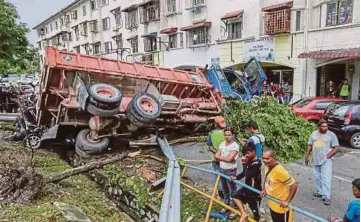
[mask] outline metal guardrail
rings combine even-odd
[[[167,174],[166,180],[160,213],[159,220],[161,222],[180,222],[181,218],[180,209],[180,166],[178,163],[172,147],[171,147],[166,139],[157,138],[157,141],[166,157],[169,159]]]
[[[307,211],[301,209],[291,204],[288,207],[288,208],[293,210],[316,221],[321,222],[326,222],[328,221],[324,219]],[[209,173],[218,175],[226,179],[230,180],[232,179],[228,176],[215,171],[202,168],[190,165],[184,164],[185,167],[192,169],[198,170]],[[258,194],[262,193],[261,192],[253,187],[249,186],[246,184],[238,180],[233,180],[234,182],[235,183],[244,187]],[[280,204],[281,202],[280,200],[268,195],[266,195],[265,198],[273,201]]]

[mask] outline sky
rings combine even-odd
[[[27,23],[29,29],[31,30],[28,36],[30,43],[35,44],[38,38],[36,31],[32,29],[40,23],[65,7],[75,0],[7,0],[17,6],[17,10],[21,18],[21,22]]]

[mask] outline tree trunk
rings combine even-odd
[[[169,144],[172,145],[180,143],[193,142],[199,142],[200,140],[205,138],[205,136],[196,136],[192,137],[186,137],[182,138],[169,141]]]
[[[84,172],[87,172],[91,170],[105,166],[105,165],[113,163],[124,159],[129,156],[126,154],[122,154],[111,158],[94,162],[92,162],[82,166],[66,170],[60,173],[57,173],[44,177],[44,182],[47,183],[51,183],[58,182],[69,177],[80,174]]]

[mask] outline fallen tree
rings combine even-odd
[[[314,124],[310,123],[305,119],[297,117],[293,111],[289,109],[287,105],[280,104],[272,98],[263,98],[259,104],[254,104],[237,101],[227,103],[224,107],[225,118],[227,123],[237,132],[239,141],[243,138],[249,138],[250,134],[245,130],[245,126],[249,120],[254,120],[258,123],[261,133],[266,137],[265,145],[270,148],[276,151],[278,159],[285,162],[292,161],[301,157],[305,154],[306,149],[309,136],[315,128]]]
[[[3,204],[18,203],[23,204],[27,203],[36,197],[39,192],[44,184],[49,183],[55,183],[75,175],[90,171],[94,169],[100,168],[108,164],[114,163],[122,160],[128,157],[134,157],[140,154],[140,152],[135,152],[133,153],[128,153],[117,155],[113,157],[92,162],[76,168],[68,169],[62,172],[49,175],[43,175],[35,172],[32,166],[27,166],[27,162],[28,163],[32,161],[26,161],[25,166],[19,167],[19,164],[15,162],[0,163],[0,199]]]

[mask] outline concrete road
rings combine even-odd
[[[343,147],[340,153],[338,153],[334,159],[333,164],[332,195],[332,202],[330,206],[325,206],[321,200],[321,199],[313,197],[314,185],[314,180],[312,167],[304,165],[303,160],[296,161],[285,166],[291,173],[299,183],[299,189],[293,202],[294,205],[326,219],[330,215],[343,217],[349,201],[353,199],[351,185],[351,181],[356,178],[360,177],[360,154],[359,150],[352,149]],[[202,160],[209,159],[210,155],[204,149],[204,144],[191,143],[181,144],[183,145],[174,146],[175,154],[179,157],[190,160]],[[190,177],[199,184],[209,184],[208,188],[212,188],[212,176],[206,173],[197,171],[189,170],[187,174]],[[295,221],[311,221],[313,220],[296,213],[295,216]],[[210,164],[204,164],[200,166],[211,170]]]

